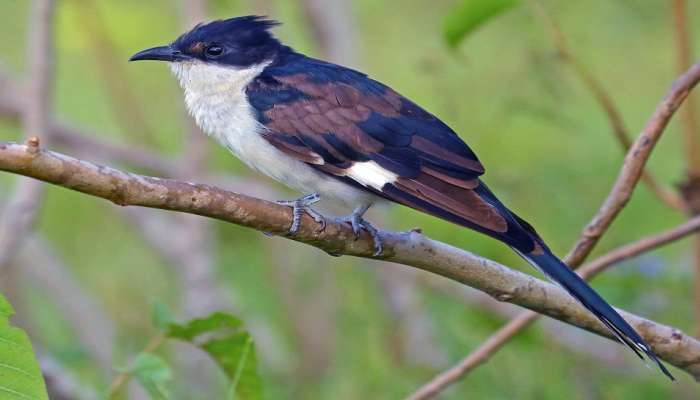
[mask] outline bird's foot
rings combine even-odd
[[[293,216],[292,223],[288,233],[290,235],[295,235],[298,231],[300,227],[302,215],[306,213],[322,226],[319,230],[321,233],[326,227],[326,219],[319,213],[310,208],[310,206],[320,201],[321,199],[317,193],[313,193],[294,200],[283,200],[275,202],[281,205],[287,206],[292,208]]]
[[[383,253],[383,248],[380,236],[378,230],[362,217],[363,214],[366,208],[360,212],[356,211],[345,217],[341,217],[339,222],[345,222],[350,224],[355,235],[355,240],[359,239],[362,228],[372,237],[374,244],[374,256],[379,256]]]

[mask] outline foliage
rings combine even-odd
[[[469,34],[488,21],[492,18],[506,11],[520,3],[520,0],[463,0],[461,4],[453,9],[448,15],[445,20],[444,27],[444,35],[447,42],[451,47],[457,46]]]
[[[167,385],[172,379],[172,372],[170,367],[166,361],[160,357],[151,353],[140,353],[135,359],[130,367],[125,369],[121,369],[120,372],[125,372],[136,378],[141,385],[147,390],[152,399],[161,400],[169,399]]]
[[[227,313],[217,312],[203,318],[194,319],[183,324],[170,323],[165,334],[170,338],[183,340],[200,348],[209,354],[223,370],[230,380],[229,398],[237,398],[245,400],[257,400],[262,399],[262,383],[257,371],[257,357],[254,343],[250,333],[242,329],[243,323],[237,318]]]
[[[222,370],[228,379],[228,399],[259,400],[263,398],[262,382],[257,370],[257,362],[255,346],[250,333],[243,329],[243,322],[235,316],[222,312],[215,312],[206,317],[193,319],[183,323],[174,322],[173,314],[163,302],[155,302],[152,311],[152,320],[161,332],[151,340],[146,349],[137,355],[130,367],[119,369],[124,375],[117,379],[118,385],[111,387],[111,395],[122,389],[129,377],[134,377],[148,392],[152,399],[161,400],[170,398],[168,384],[173,378],[173,372],[168,362],[154,353],[166,339],[184,341],[206,352]]]
[[[42,374],[33,352],[32,345],[27,335],[23,330],[11,325],[9,319],[14,313],[14,309],[4,297],[0,294],[0,399],[14,400],[23,399],[29,400],[34,399],[39,400],[48,398]]]

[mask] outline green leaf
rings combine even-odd
[[[172,380],[172,372],[166,361],[159,357],[151,353],[140,353],[136,358],[130,368],[126,370],[131,376],[135,377],[140,384],[146,389],[152,399],[161,400],[166,400],[169,398],[166,384]]]
[[[246,332],[242,332],[223,339],[215,339],[208,342],[201,347],[213,357],[231,380],[231,385],[230,390],[232,394],[229,398],[238,398],[248,400],[256,400],[262,398],[262,382],[257,372],[257,357],[252,337]]]
[[[35,358],[31,343],[23,330],[10,325],[9,318],[14,314],[14,310],[4,297],[0,294],[0,400],[38,400],[48,399],[44,381],[38,363]]]
[[[170,324],[166,332],[167,336],[191,342],[204,333],[220,333],[227,330],[233,330],[241,328],[243,324],[241,320],[229,314],[221,312],[216,312],[207,317],[194,319],[184,324]]]
[[[518,4],[521,0],[463,0],[462,4],[453,9],[446,18],[444,25],[444,35],[446,40],[451,47],[455,47],[470,33],[490,19],[504,12]]]
[[[257,400],[262,399],[262,382],[257,371],[257,357],[254,342],[250,334],[243,329],[243,324],[237,317],[224,313],[218,312],[206,317],[193,320],[181,325],[171,324],[166,332],[169,337],[187,341],[199,347],[210,355],[231,381],[230,394],[230,399]]]

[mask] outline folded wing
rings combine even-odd
[[[476,155],[446,124],[396,92],[358,72],[329,65],[317,60],[306,59],[305,63],[292,63],[306,68],[270,67],[248,86],[247,93],[261,123],[269,129],[263,136],[274,146],[285,153],[309,164],[319,170],[391,200],[490,235],[506,242],[527,253],[536,246],[531,237],[515,226],[515,219],[478,178],[485,172]]]

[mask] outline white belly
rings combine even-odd
[[[351,208],[374,203],[378,197],[337,180],[314,169],[309,165],[283,153],[267,142],[259,133],[266,128],[257,121],[246,97],[245,88],[267,65],[263,65],[243,70],[207,65],[197,62],[190,63],[174,63],[170,66],[184,88],[186,105],[200,127],[227,148],[238,158],[250,167],[304,194],[315,193],[319,194],[322,200],[328,200],[346,207]]]

